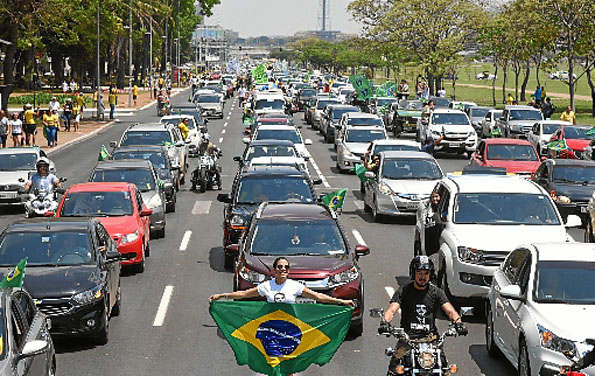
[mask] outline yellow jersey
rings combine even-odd
[[[33,110],[29,109],[24,112],[25,122],[25,124],[35,124],[35,121],[34,116],[35,114]]]

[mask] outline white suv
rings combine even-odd
[[[486,346],[490,356],[502,354],[519,370],[518,374],[523,376],[556,375],[560,374],[560,368],[571,364],[569,358],[575,361],[595,346],[595,327],[592,323],[595,311],[595,246],[591,244],[572,243],[544,243],[520,246],[512,252],[494,274],[493,281],[488,296],[488,309],[486,329]],[[581,372],[590,376],[595,376],[595,367],[591,366]]]
[[[418,141],[423,143],[425,139],[429,138],[438,139],[444,131],[445,138],[435,147],[435,151],[439,152],[462,153],[467,152],[470,154],[476,150],[477,144],[477,135],[467,115],[463,111],[456,110],[436,109],[426,117],[425,116],[418,120]]]
[[[548,193],[535,183],[514,176],[476,175],[463,175],[459,176],[448,176],[437,184],[433,191],[440,195],[440,200],[433,216],[428,216],[428,205],[421,205],[417,213],[414,246],[416,254],[437,254],[439,268],[438,281],[442,288],[454,298],[469,298],[478,308],[477,313],[483,312],[485,298],[491,285],[493,273],[507,255],[521,243],[538,241],[545,242],[569,242],[573,240],[567,233],[564,223],[554,203]],[[569,215],[567,227],[580,227],[580,218]]]

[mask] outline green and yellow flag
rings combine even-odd
[[[368,179],[365,175],[365,171],[366,173],[367,169],[364,165],[356,163],[353,169],[352,168],[353,171],[364,184]]]
[[[499,137],[501,136],[501,132],[499,127],[495,127],[490,133],[489,136],[492,137]]]
[[[215,301],[210,304],[210,313],[235,353],[236,360],[239,365],[247,364],[253,371],[268,375],[279,376],[305,371],[313,362],[321,366],[329,362],[347,334],[353,310],[351,307],[317,304],[292,304],[270,303],[259,301]]]
[[[347,189],[342,189],[335,191],[328,194],[322,197],[321,200],[325,205],[331,209],[336,210],[343,207],[342,206],[347,192]]]
[[[102,145],[99,152],[98,161],[104,161],[110,158],[110,154],[109,153],[104,145]]]
[[[22,287],[25,274],[25,271],[27,262],[27,258],[22,258],[16,266],[14,270],[9,273],[0,283],[0,287]]]
[[[252,70],[252,74],[253,82],[256,84],[263,84],[268,82],[268,76],[267,78],[266,68],[265,64],[262,64]]]
[[[394,81],[388,81],[383,84],[377,87],[375,91],[375,95],[378,97],[383,97],[394,96],[396,92],[396,85]]]
[[[363,75],[353,75],[349,77],[349,82],[351,83],[358,95],[358,99],[363,100],[373,97],[373,86],[369,80]]]
[[[561,140],[553,141],[547,144],[547,148],[551,150],[558,151],[569,149],[564,139]]]

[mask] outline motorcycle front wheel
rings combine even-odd
[[[207,185],[207,174],[206,169],[201,169],[200,172],[200,192],[204,193],[206,191]]]

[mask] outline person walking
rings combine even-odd
[[[569,105],[563,113],[562,114],[561,113],[560,120],[569,122],[575,125],[576,125],[576,121],[575,114],[570,105]]]
[[[0,143],[2,148],[6,148],[6,143],[8,134],[9,126],[9,120],[5,111],[0,109]]]
[[[24,116],[25,122],[24,128],[26,139],[25,141],[27,146],[36,146],[35,139],[36,128],[35,117],[40,115],[32,110],[32,105],[28,103],[25,106]]]
[[[536,103],[539,107],[541,104],[542,92],[540,86],[537,86],[535,91],[533,95],[535,98]]]
[[[78,103],[78,101],[75,101],[72,106],[72,123],[74,126],[74,132],[79,133],[79,128],[80,118],[81,108]]]
[[[43,119],[43,123],[46,128],[46,134],[49,147],[53,147],[57,145],[57,134],[59,123],[58,114],[57,116],[56,110],[52,110],[48,113],[44,114]]]
[[[108,102],[110,106],[110,120],[113,120],[117,101],[116,89],[110,87],[109,93],[108,96]]]
[[[21,140],[23,128],[23,124],[21,119],[19,117],[19,112],[15,111],[16,112],[13,112],[10,121],[9,119],[9,124],[13,141],[13,147],[22,146]]]
[[[137,106],[138,88],[136,82],[132,88],[132,92],[133,102],[135,107]]]
[[[70,128],[73,111],[73,107],[71,98],[67,98],[63,109],[64,129],[66,131],[70,132]]]
[[[556,106],[552,103],[551,102],[551,98],[547,97],[545,100],[544,104],[542,106],[542,112],[544,116],[546,120],[552,119],[551,118],[556,109]]]
[[[80,92],[76,98],[76,101],[78,105],[79,109],[79,123],[83,116],[83,112],[85,107],[85,98],[83,94],[81,93]],[[94,92],[95,94],[96,96],[96,92]]]

